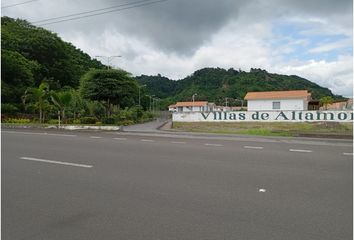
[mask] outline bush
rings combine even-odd
[[[48,124],[53,124],[57,125],[58,123],[58,119],[50,119],[48,122]]]
[[[124,120],[118,123],[120,124],[117,125],[121,125],[125,126],[134,124],[134,121],[130,120]]]
[[[31,123],[31,120],[29,119],[24,118],[18,119],[13,118],[9,118],[3,121],[6,123],[13,123],[22,124],[26,124]]]
[[[13,114],[19,111],[19,110],[15,105],[7,103],[3,104],[1,104],[1,111],[2,113]]]
[[[80,123],[83,124],[95,124],[97,120],[95,117],[83,117],[81,118],[80,119]]]
[[[114,117],[105,117],[101,119],[102,123],[105,124],[115,124],[116,120]]]
[[[81,123],[79,119],[75,119],[71,122],[74,124],[80,124]]]

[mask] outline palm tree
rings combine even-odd
[[[73,97],[71,92],[69,91],[64,91],[62,92],[52,92],[51,95],[51,99],[55,106],[58,108],[59,112],[59,117],[60,115],[64,122],[65,120],[65,111],[70,105],[72,101]]]
[[[30,102],[34,103],[35,108],[39,110],[39,119],[40,123],[42,123],[44,119],[44,111],[45,107],[47,107],[49,103],[48,101],[49,93],[49,86],[46,82],[42,82],[39,86],[38,88],[28,88],[25,92],[24,96],[23,97],[23,102],[26,106],[26,103]]]

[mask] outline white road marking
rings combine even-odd
[[[187,142],[181,142],[175,141],[171,141],[171,143],[178,144],[185,144]]]
[[[77,136],[78,135],[64,134],[58,134],[43,132],[29,132],[13,131],[1,131],[4,133],[17,133],[21,134],[34,135],[43,135],[56,136],[73,137]]]
[[[266,192],[266,189],[260,189],[257,191],[262,192]]]
[[[224,146],[221,144],[213,144],[212,144],[207,143],[203,145],[207,146]]]
[[[141,139],[141,141],[146,142],[156,142],[154,140],[148,139]]]
[[[19,159],[25,160],[41,162],[50,163],[54,164],[65,165],[79,167],[87,168],[91,168],[93,167],[92,165],[80,164],[67,162],[57,161],[42,159],[27,157],[22,157]]]
[[[255,146],[244,146],[244,148],[249,149],[262,149],[265,147]]]
[[[90,138],[97,139],[101,138],[103,137],[95,136],[90,136]]]
[[[294,152],[298,152],[309,153],[313,151],[311,150],[297,149],[289,149],[289,151]]]
[[[112,139],[119,140],[127,140],[127,138],[114,138]]]
[[[64,134],[54,134],[46,133],[46,135],[54,136],[58,136],[71,137],[75,137],[78,135]]]
[[[343,155],[352,156],[354,154],[352,153],[343,153]]]

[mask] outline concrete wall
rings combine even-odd
[[[307,110],[308,108],[308,103],[306,99],[280,99],[278,100],[249,100],[248,103],[248,111],[274,111],[273,106],[273,102],[280,102],[280,110]]]
[[[353,111],[237,111],[235,112],[174,112],[172,118],[173,122],[249,122],[253,121],[264,122],[308,122],[321,121],[344,122],[353,122]]]

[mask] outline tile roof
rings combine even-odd
[[[306,98],[312,95],[306,90],[293,90],[291,91],[277,91],[257,92],[248,92],[245,97],[245,100],[249,100],[266,99],[279,99],[298,98]]]
[[[178,102],[175,104],[170,106],[173,107],[171,106],[176,107],[184,107],[199,106],[205,106],[209,103],[206,101],[195,101],[194,103],[192,102]]]

